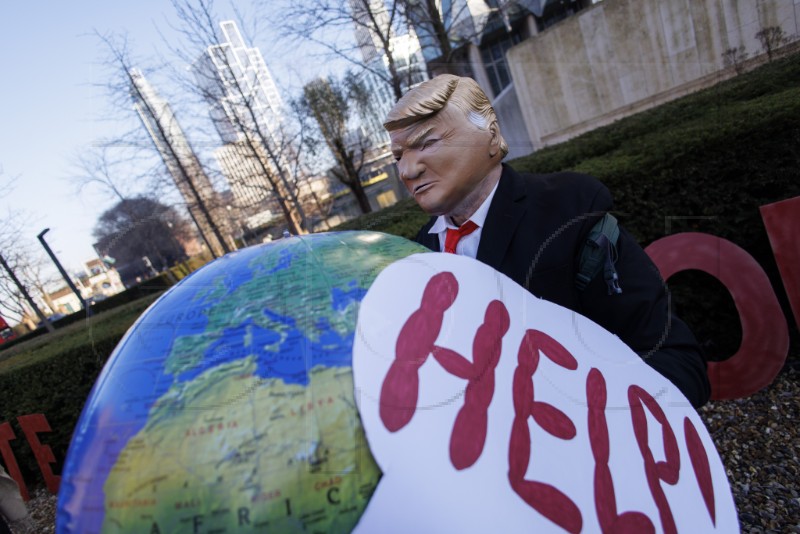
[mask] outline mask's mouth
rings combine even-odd
[[[432,182],[429,182],[416,186],[413,191],[413,194],[416,195],[421,192],[422,192],[432,185]]]

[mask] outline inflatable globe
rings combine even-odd
[[[377,274],[395,260],[426,249],[407,240],[376,233],[336,233],[290,238],[237,251],[209,264],[174,286],[143,314],[114,351],[92,391],[77,426],[63,472],[58,504],[57,531],[61,533],[124,532],[144,533],[273,531],[348,532],[357,523],[381,475],[366,445],[353,397],[351,354],[359,303]]]

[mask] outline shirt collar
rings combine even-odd
[[[483,228],[492,201],[500,181],[498,180],[491,192],[476,211],[469,217],[479,228]],[[457,227],[451,223],[449,217],[442,215],[444,216],[438,216],[428,232],[430,234],[438,234],[448,229],[456,229]]]

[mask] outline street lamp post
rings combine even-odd
[[[54,263],[69,287],[76,296],[84,309],[87,317],[92,315],[90,306],[89,308],[79,291],[75,286],[66,272],[46,242],[44,236],[50,229],[46,228],[36,236],[51,259]]]

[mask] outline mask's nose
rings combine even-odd
[[[402,157],[397,164],[400,177],[403,181],[409,181],[418,178],[424,171],[424,166],[415,155],[407,152]]]

